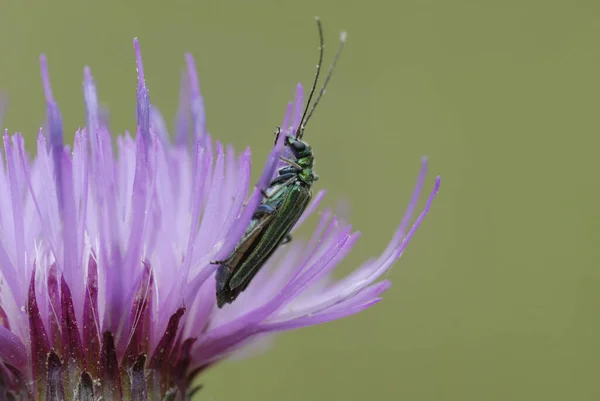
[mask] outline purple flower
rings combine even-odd
[[[53,97],[45,57],[40,60],[47,107],[47,127],[39,132],[36,157],[27,155],[21,134],[3,136],[6,163],[0,163],[0,399],[33,400],[111,400],[184,399],[195,390],[189,387],[194,375],[270,333],[323,323],[357,313],[377,303],[391,283],[379,280],[399,258],[427,212],[440,184],[438,178],[423,210],[409,229],[410,222],[423,185],[427,164],[424,159],[412,199],[396,232],[381,255],[368,261],[342,280],[332,282],[330,274],[352,248],[359,235],[327,209],[318,215],[319,224],[307,242],[296,240],[280,248],[233,304],[216,308],[214,273],[218,266],[210,262],[225,258],[239,241],[277,167],[283,146],[281,139],[271,151],[256,187],[250,185],[250,150],[237,154],[232,147],[213,140],[206,130],[204,109],[193,59],[187,54],[187,71],[182,80],[182,94],[174,144],[170,141],[162,116],[150,103],[138,42],[134,41],[138,73],[137,92],[137,133],[118,137],[115,152],[104,114],[98,106],[96,88],[89,69],[85,67],[83,89],[87,112],[87,127],[77,131],[72,149],[63,142],[61,114]],[[282,127],[293,130],[298,127],[304,92],[299,84],[294,103],[289,103]],[[324,190],[316,195],[296,227],[314,214],[324,196]]]

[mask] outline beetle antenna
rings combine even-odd
[[[322,97],[326,93],[326,88],[332,76],[333,72],[340,57],[345,44],[347,37],[347,33],[343,31],[340,35],[340,43],[337,52],[329,69],[326,77],[318,95],[308,115],[303,123],[303,130],[304,128],[314,112]]]
[[[316,69],[315,79],[314,79],[309,95],[300,123],[296,131],[295,136],[298,140],[302,137],[303,131],[306,123],[305,118],[307,114],[309,107],[317,85],[323,60],[324,54],[324,37],[322,25],[319,17],[314,17],[317,24],[320,44],[319,47],[319,60]]]

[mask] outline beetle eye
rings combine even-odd
[[[306,144],[302,141],[299,140],[292,142],[290,145],[294,151],[299,152],[301,152],[305,150],[306,148]]]

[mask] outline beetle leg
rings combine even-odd
[[[299,170],[302,170],[302,168],[299,164],[294,161],[281,156],[279,160],[290,165],[294,167]]]
[[[278,126],[277,126],[275,131],[274,134],[275,138],[274,143],[274,145],[276,145],[279,138],[279,136],[281,132],[281,128]]]
[[[281,245],[287,244],[287,243],[291,242],[292,238],[291,234],[287,234],[283,239],[281,243]]]
[[[265,204],[260,204],[257,208],[254,213],[253,218],[257,218],[264,215],[272,214],[275,210],[273,207]]]

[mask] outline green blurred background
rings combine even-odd
[[[300,1],[96,1],[4,1],[0,7],[0,87],[10,98],[6,127],[26,133],[30,148],[45,111],[37,58],[42,51],[48,56],[53,87],[70,136],[85,118],[81,86],[83,65],[91,65],[102,102],[109,107],[115,133],[135,127],[135,72],[132,37],[140,38],[151,97],[171,123],[177,104],[179,75],[185,50],[195,54],[207,109],[209,130],[218,138],[242,148],[251,144],[255,163],[260,165],[268,151],[273,128],[279,123],[297,81],[310,84],[318,52],[313,16],[321,16],[331,57],[341,29],[349,31],[349,41],[331,86],[306,136],[315,149],[321,179],[316,187],[329,189],[328,206],[348,201],[352,222],[364,235],[341,273],[382,250],[399,221],[410,194],[422,154],[431,157],[429,188],[436,174],[442,174],[442,188],[432,210],[402,260],[388,276],[395,282],[382,303],[362,314],[345,320],[281,335],[271,351],[246,360],[223,363],[200,379],[207,385],[197,400],[404,400],[417,401],[600,400],[600,277],[597,245],[599,228],[597,161],[600,97],[600,3],[596,1],[446,1],[442,0]]]

